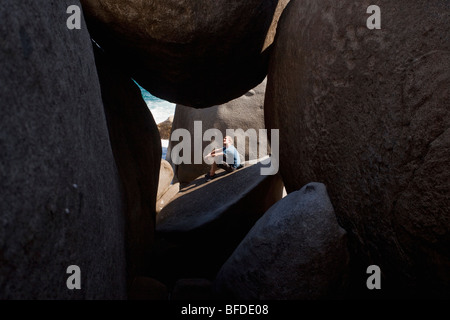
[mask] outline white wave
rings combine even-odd
[[[146,103],[154,118],[157,124],[162,122],[168,119],[169,117],[174,115],[176,105],[172,103],[163,100],[155,101],[150,100],[146,100]]]
[[[152,95],[135,81],[134,81],[141,91],[142,96],[153,116],[155,121],[157,124],[166,120],[170,117],[174,115],[176,105],[165,100],[159,98]]]
[[[162,139],[161,142],[162,147],[168,148],[169,142],[169,140]]]

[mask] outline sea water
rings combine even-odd
[[[166,120],[171,116],[173,116],[175,111],[175,104],[159,98],[152,95],[146,90],[136,83],[140,89],[143,98],[152,114],[154,119],[157,124],[162,122]],[[161,140],[162,150],[162,159],[165,159],[167,151],[169,140]]]

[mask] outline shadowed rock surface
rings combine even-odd
[[[70,31],[65,25],[65,13],[69,5],[80,5],[79,1],[15,1],[5,0],[0,7],[0,114],[0,295],[0,299],[122,299],[126,297],[124,237],[124,215],[121,199],[120,184],[110,144],[90,37],[83,20],[81,30]],[[69,265],[78,265],[81,271],[81,290],[67,290],[66,281],[69,276],[66,272]]]
[[[176,282],[173,290],[171,293],[171,300],[181,300],[179,301],[188,300],[211,300],[215,298],[212,291],[212,281],[205,279],[181,279]]]
[[[209,172],[210,166],[204,162],[201,164],[194,164],[194,150],[196,141],[201,140],[201,153],[212,141],[203,141],[203,135],[207,130],[215,128],[219,130],[225,138],[227,128],[233,130],[242,129],[243,131],[236,131],[235,146],[241,155],[241,162],[258,159],[259,146],[266,145],[264,156],[268,153],[266,134],[260,135],[259,129],[265,129],[264,118],[264,99],[266,84],[266,78],[260,84],[242,96],[238,98],[223,104],[204,109],[196,109],[180,105],[176,106],[172,130],[185,129],[191,134],[190,146],[192,151],[190,160],[191,164],[182,163],[174,166],[176,180],[183,184],[189,183],[202,174]],[[257,137],[257,149],[250,149],[248,139],[245,141],[245,135],[249,129],[255,130]],[[175,141],[170,141],[166,159],[173,164],[174,160],[171,154],[174,147],[181,142]],[[201,129],[195,137],[194,121],[201,121]],[[217,147],[223,147],[222,141],[218,141]]]
[[[211,0],[150,0],[146,1],[136,0],[124,1],[114,0],[82,0],[84,10],[91,34],[97,43],[131,71],[132,76],[145,88],[154,95],[172,102],[199,108],[224,103],[242,95],[262,81],[267,74],[268,50],[262,51],[267,33],[271,25],[278,0],[247,0],[243,1]]]
[[[200,277],[213,279],[220,267],[225,261],[257,220],[272,205],[281,198],[283,187],[282,181],[278,175],[268,176],[260,176],[261,163],[242,168],[230,174],[218,173],[219,177],[207,183],[203,175],[182,189],[174,199],[158,214],[156,231],[160,246],[155,251],[155,258],[160,269],[156,271],[159,275],[171,281],[181,278],[193,278]]]
[[[324,185],[319,183],[309,183],[300,190],[290,194],[272,206],[257,222],[220,270],[214,283],[214,290],[218,295],[232,299],[259,300],[273,300],[318,299],[342,297],[345,290],[349,258],[346,233],[338,224],[333,208]]]
[[[153,301],[157,300],[161,301],[169,299],[169,295],[168,288],[163,284],[155,279],[150,278],[146,277],[138,277],[133,280],[130,292],[129,300],[149,300]]]
[[[265,104],[265,116],[267,128],[280,128],[280,155],[281,173],[289,193],[310,181],[319,181],[325,183],[340,223],[349,233],[353,251],[362,264],[352,273],[364,275],[368,265],[378,264],[385,275],[383,295],[391,290],[403,294],[450,296],[450,210],[450,161],[450,116],[449,99],[450,77],[449,2],[440,0],[424,1],[380,1],[382,30],[368,30],[366,20],[370,15],[364,13],[371,1],[291,0],[279,22],[269,73]],[[364,279],[358,279],[364,291]]]
[[[102,96],[114,155],[122,182],[126,207],[126,236],[127,270],[129,285],[136,276],[146,275],[150,267],[150,254],[154,236],[157,192],[161,160],[161,143],[157,126],[148,108],[141,95],[141,91],[125,71],[120,69],[101,50],[96,49],[96,60],[102,92]]]

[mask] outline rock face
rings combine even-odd
[[[401,293],[450,295],[450,237],[450,184],[450,138],[449,90],[450,86],[450,49],[448,16],[450,2],[437,0],[427,1],[380,1],[376,4],[382,8],[382,30],[368,30],[366,20],[370,15],[365,12],[371,1],[347,1],[292,0],[280,20],[269,72],[265,106],[267,128],[280,128],[280,155],[281,171],[288,193],[311,181],[319,181],[325,183],[339,220],[351,237],[351,245],[355,255],[362,259],[360,273],[364,274],[368,264],[378,264],[385,275],[385,287]]]
[[[133,281],[128,299],[131,300],[157,300],[161,301],[164,300],[168,300],[169,296],[168,290],[166,286],[160,282],[154,279],[146,277],[136,277]]]
[[[183,301],[188,300],[210,300],[215,298],[212,291],[212,284],[210,280],[204,279],[181,279],[176,282],[173,290],[171,293],[171,300],[179,300]]]
[[[123,187],[126,209],[126,243],[128,284],[132,283],[135,277],[144,275],[148,272],[151,263],[150,259],[151,247],[153,243],[155,224],[157,194],[161,159],[161,142],[157,126],[146,104],[142,98],[140,90],[126,72],[117,67],[114,60],[96,48],[96,60],[102,92],[102,96],[113,150]]]
[[[168,189],[157,199],[156,208],[156,213],[159,213],[164,207],[170,203],[175,196],[176,196],[180,189],[180,183],[175,183],[171,185],[170,185]]]
[[[249,300],[270,299],[274,300],[335,298],[344,291],[347,277],[349,256],[346,245],[347,239],[345,230],[341,228],[337,222],[333,208],[324,185],[319,183],[309,183],[300,190],[292,193],[275,204],[257,222],[220,270],[214,284],[215,292],[228,298]]]
[[[268,208],[281,198],[283,185],[279,175],[267,176],[260,176],[261,162],[238,170],[230,174],[218,173],[218,177],[207,183],[204,177],[200,177],[182,189],[178,194],[157,216],[157,241],[154,260],[158,261],[159,270],[155,271],[159,278],[170,282],[180,278],[204,278],[213,279],[219,269],[258,219]]]
[[[169,188],[173,179],[174,175],[174,173],[172,167],[169,162],[163,159],[161,159],[158,186],[157,199],[161,198],[164,194]]]
[[[39,2],[26,0],[18,2],[5,0],[0,7],[0,36],[2,44],[0,48],[0,150],[0,299],[117,299],[126,297],[124,237],[124,219],[119,180],[110,144],[90,38],[83,20],[80,31],[66,28],[64,15],[69,5],[80,5],[79,1],[65,1]],[[81,290],[69,290],[66,285],[67,267],[77,265],[81,272]]]
[[[250,150],[248,140],[244,142],[246,133],[248,129],[254,129],[258,136],[257,149],[262,144],[267,145],[267,134],[259,135],[259,129],[265,129],[264,118],[264,97],[267,80],[264,81],[244,95],[223,105],[219,105],[204,109],[196,109],[180,105],[176,106],[172,131],[179,129],[184,129],[188,130],[192,137],[190,145],[192,151],[194,150],[195,143],[194,139],[195,135],[194,125],[195,121],[202,121],[201,126],[201,132],[199,132],[199,139],[202,140],[203,134],[209,129],[215,128],[219,130],[225,138],[227,129],[237,130],[242,128],[242,132],[236,131],[235,147],[237,147],[241,155],[241,162],[258,159],[258,150]],[[203,162],[203,164],[194,164],[194,152],[192,152],[190,164],[183,163],[174,166],[176,180],[183,184],[191,182],[199,176],[209,171],[209,165]],[[172,149],[180,142],[176,141],[170,141],[166,158],[170,162],[174,162],[171,156]],[[209,145],[212,141],[203,141],[201,151]],[[217,146],[222,148],[222,140]],[[245,150],[239,146],[244,147],[245,142]]]
[[[158,188],[156,208],[156,213],[159,213],[163,207],[167,205],[171,200],[178,192],[180,188],[180,183],[171,184],[172,180],[173,180],[174,174],[172,167],[168,161],[162,159],[160,168]]]
[[[272,23],[270,27],[264,44],[263,49],[264,50],[272,44],[274,40],[276,34],[277,26],[279,19],[281,16],[284,10],[290,1],[291,0],[278,0],[278,2],[273,18]]]
[[[172,128],[173,120],[173,116],[170,116],[168,119],[162,122],[157,124],[157,125],[161,138],[166,140],[170,139],[170,133]]]
[[[240,96],[261,82],[267,74],[268,50],[261,51],[275,11],[278,0],[215,1],[205,0],[155,0],[149,1],[133,0],[124,2],[117,0],[82,0],[84,10],[91,34],[97,43],[108,52],[115,55],[132,73],[133,78],[154,95],[172,102],[199,108],[221,104]]]

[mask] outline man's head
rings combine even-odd
[[[225,136],[225,138],[223,140],[223,144],[228,147],[229,146],[234,144],[233,139],[233,138],[229,136]]]

